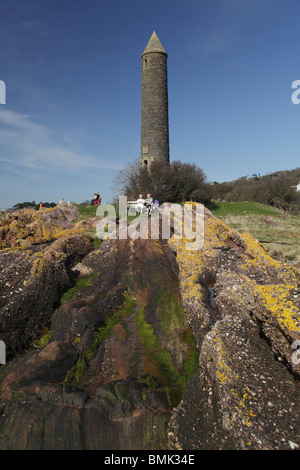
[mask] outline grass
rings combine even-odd
[[[275,216],[282,213],[279,209],[264,205],[264,204],[252,202],[219,202],[215,204],[217,207],[212,211],[216,216],[220,218],[228,215],[232,216],[234,215],[239,216],[243,216],[249,214],[253,215],[270,216]]]
[[[72,298],[73,298],[76,293],[82,290],[86,287],[90,285],[92,278],[96,275],[92,274],[82,277],[78,278],[74,287],[71,288],[62,296],[61,301],[61,305],[62,305],[68,301]]]
[[[86,205],[77,205],[76,207],[78,211],[82,217],[80,218],[91,217],[96,217],[96,213],[98,206]]]
[[[212,211],[215,215],[226,223],[229,227],[234,229],[241,233],[249,233],[255,237],[264,247],[269,254],[277,259],[288,262],[292,262],[296,267],[300,267],[300,222],[299,217],[292,215],[288,212],[258,203],[246,202],[218,202],[216,208]]]

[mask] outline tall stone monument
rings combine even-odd
[[[142,55],[142,101],[141,124],[141,164],[149,168],[152,162],[157,161],[161,161],[165,163],[169,163],[169,131],[168,108],[168,92],[167,59],[168,56],[155,32],[154,31]]]

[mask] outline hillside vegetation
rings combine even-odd
[[[260,174],[253,174],[251,177],[245,176],[233,181],[220,183],[214,182],[211,186],[211,197],[216,201],[226,201],[239,202],[243,201],[256,202],[279,208],[299,214],[300,208],[300,193],[296,191],[295,187],[300,182],[300,167],[293,170],[279,171],[274,173],[261,176]]]

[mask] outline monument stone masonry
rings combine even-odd
[[[154,31],[142,55],[142,100],[141,123],[141,164],[149,168],[152,162],[157,161],[161,161],[165,163],[169,163],[169,130],[168,107],[168,92],[167,59],[168,56],[155,32]]]

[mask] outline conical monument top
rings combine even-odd
[[[155,31],[153,31],[152,35],[142,55],[142,57],[146,54],[156,52],[161,53],[167,56],[167,54],[162,45]]]

